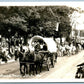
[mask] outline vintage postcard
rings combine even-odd
[[[79,82],[79,81],[83,82],[84,74],[84,2],[0,2],[0,81],[4,81],[5,82],[10,81],[15,81],[16,80],[20,82]]]

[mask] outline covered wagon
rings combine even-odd
[[[56,55],[57,49],[57,45],[55,41],[54,42],[53,38],[45,38],[41,36],[35,36],[31,38],[29,42],[29,46],[30,52],[38,52],[43,58],[42,63],[43,61],[43,64],[47,65],[47,69],[49,70],[50,66],[51,64],[53,68],[54,66],[54,65],[57,59],[57,53]]]

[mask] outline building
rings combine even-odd
[[[84,30],[80,30],[79,32],[80,38],[82,43],[84,43]]]

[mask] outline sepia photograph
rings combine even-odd
[[[6,79],[10,81],[11,78],[13,80],[18,79],[23,82],[26,78],[27,83],[30,79],[31,82],[38,80],[37,83],[40,80],[50,82],[52,80],[56,82],[57,81],[62,82],[59,80],[64,80],[65,82],[69,80],[82,80],[84,77],[84,6],[84,2],[42,2],[32,3],[34,2],[24,3],[19,2],[13,3],[4,3],[0,2],[0,80]]]

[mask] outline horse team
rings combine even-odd
[[[19,57],[20,69],[20,73],[23,77],[25,74],[29,74],[33,73],[34,76],[34,74],[38,74],[38,70],[39,72],[39,74],[42,70],[43,64],[46,64],[47,68],[48,71],[51,63],[52,67],[53,65],[54,67],[54,64],[53,59],[55,61],[53,58],[53,56],[55,56],[55,59],[57,57],[53,54],[52,54],[47,51],[38,51],[30,52],[30,50],[29,50],[25,52],[25,48],[24,50],[21,46],[20,49],[21,50],[17,50],[17,54],[15,55],[15,59],[16,61]],[[48,62],[52,62],[50,63]]]

